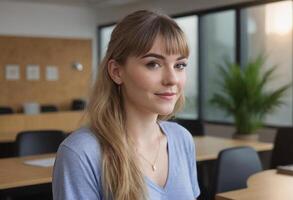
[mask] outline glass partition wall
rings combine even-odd
[[[293,6],[292,1],[283,1],[251,7],[241,10],[241,21],[243,22],[242,31],[242,42],[243,46],[241,50],[242,56],[242,62],[246,63],[250,60],[260,55],[264,55],[266,59],[265,68],[271,67],[277,65],[275,81],[271,82],[268,89],[279,87],[289,82],[292,82],[292,70],[293,66],[292,59],[293,54],[292,47],[293,43],[292,38],[293,37],[292,32],[292,8]],[[283,99],[284,103],[273,113],[268,115],[265,121],[267,124],[281,126],[292,126],[292,89],[291,87]]]
[[[203,96],[204,116],[206,120],[215,121],[232,121],[226,117],[224,112],[210,105],[209,101],[214,93],[218,90],[218,82],[222,78],[218,76],[218,67],[226,61],[235,62],[235,11],[231,10],[227,11],[223,11],[221,12],[208,14],[202,17],[201,29],[202,33],[201,44],[201,61],[203,81],[203,90],[202,94]]]
[[[198,61],[198,20],[197,16],[192,15],[194,16],[190,16],[177,18],[175,20],[184,32],[186,36],[189,45],[190,55],[188,60],[188,64],[186,68],[187,80],[185,90],[185,106],[182,112],[181,112],[176,116],[177,118],[188,119],[197,119],[198,117]]]
[[[99,61],[101,61],[104,56],[105,56],[108,44],[110,40],[111,34],[115,26],[116,25],[108,25],[110,26],[100,27],[99,30]]]

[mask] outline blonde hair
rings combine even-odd
[[[102,186],[105,199],[124,200],[138,200],[147,198],[146,187],[145,188],[144,178],[137,165],[134,157],[134,153],[131,147],[128,143],[125,126],[125,113],[122,96],[119,91],[119,86],[110,78],[107,67],[109,60],[113,59],[120,64],[124,64],[129,56],[141,56],[148,52],[151,48],[157,36],[161,36],[165,45],[165,50],[167,54],[179,54],[188,57],[189,53],[188,46],[183,32],[173,20],[167,16],[158,14],[150,11],[143,10],[137,11],[125,17],[113,30],[106,54],[99,67],[97,79],[89,101],[88,110],[91,128],[98,138],[102,149]],[[159,119],[167,119],[180,109],[184,102],[184,95],[182,94],[175,106],[173,113],[167,116],[159,116]]]

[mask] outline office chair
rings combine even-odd
[[[79,99],[75,99],[72,101],[71,110],[84,110],[86,106],[86,102],[83,100]]]
[[[64,139],[65,138],[65,134],[61,131],[57,130],[38,130],[36,131],[25,131],[21,132],[17,135],[15,145],[16,143],[16,155],[19,156],[23,156],[41,154],[58,152],[57,151],[60,144]]]
[[[41,112],[57,112],[58,110],[58,108],[54,105],[41,105]]]
[[[3,114],[12,114],[13,112],[12,108],[8,107],[0,107],[0,115]]]
[[[193,136],[200,136],[204,135],[205,130],[204,128],[204,124],[202,120],[196,119],[198,120],[186,119],[179,119],[180,118],[172,120],[174,121],[186,128]]]
[[[214,184],[211,189],[211,193],[213,197],[216,193],[224,192],[247,187],[246,183],[249,176],[262,170],[262,166],[258,155],[256,151],[249,147],[236,147],[223,150],[219,153],[216,165],[216,169],[213,184]]]
[[[271,168],[275,168],[280,165],[286,165],[293,164],[293,127],[283,127],[278,129],[276,137],[274,143],[274,147],[272,152],[271,163]]]

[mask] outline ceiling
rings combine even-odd
[[[0,0],[0,1],[19,2],[28,2],[39,3],[54,4],[73,5],[80,5],[94,7],[101,7],[118,6],[125,5],[136,2],[141,2],[145,0]]]

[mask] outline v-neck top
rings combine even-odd
[[[89,128],[82,128],[70,134],[63,142],[58,149],[53,171],[53,179],[52,183],[53,195],[53,200],[103,200],[103,196],[101,180],[101,151],[99,141]],[[145,177],[145,182],[147,187],[148,197],[149,200],[195,200],[200,194],[197,178],[195,145],[191,134],[184,128],[176,123],[172,122],[161,121],[159,124],[162,131],[167,137],[168,159],[168,176],[164,187],[159,186],[147,177]]]

